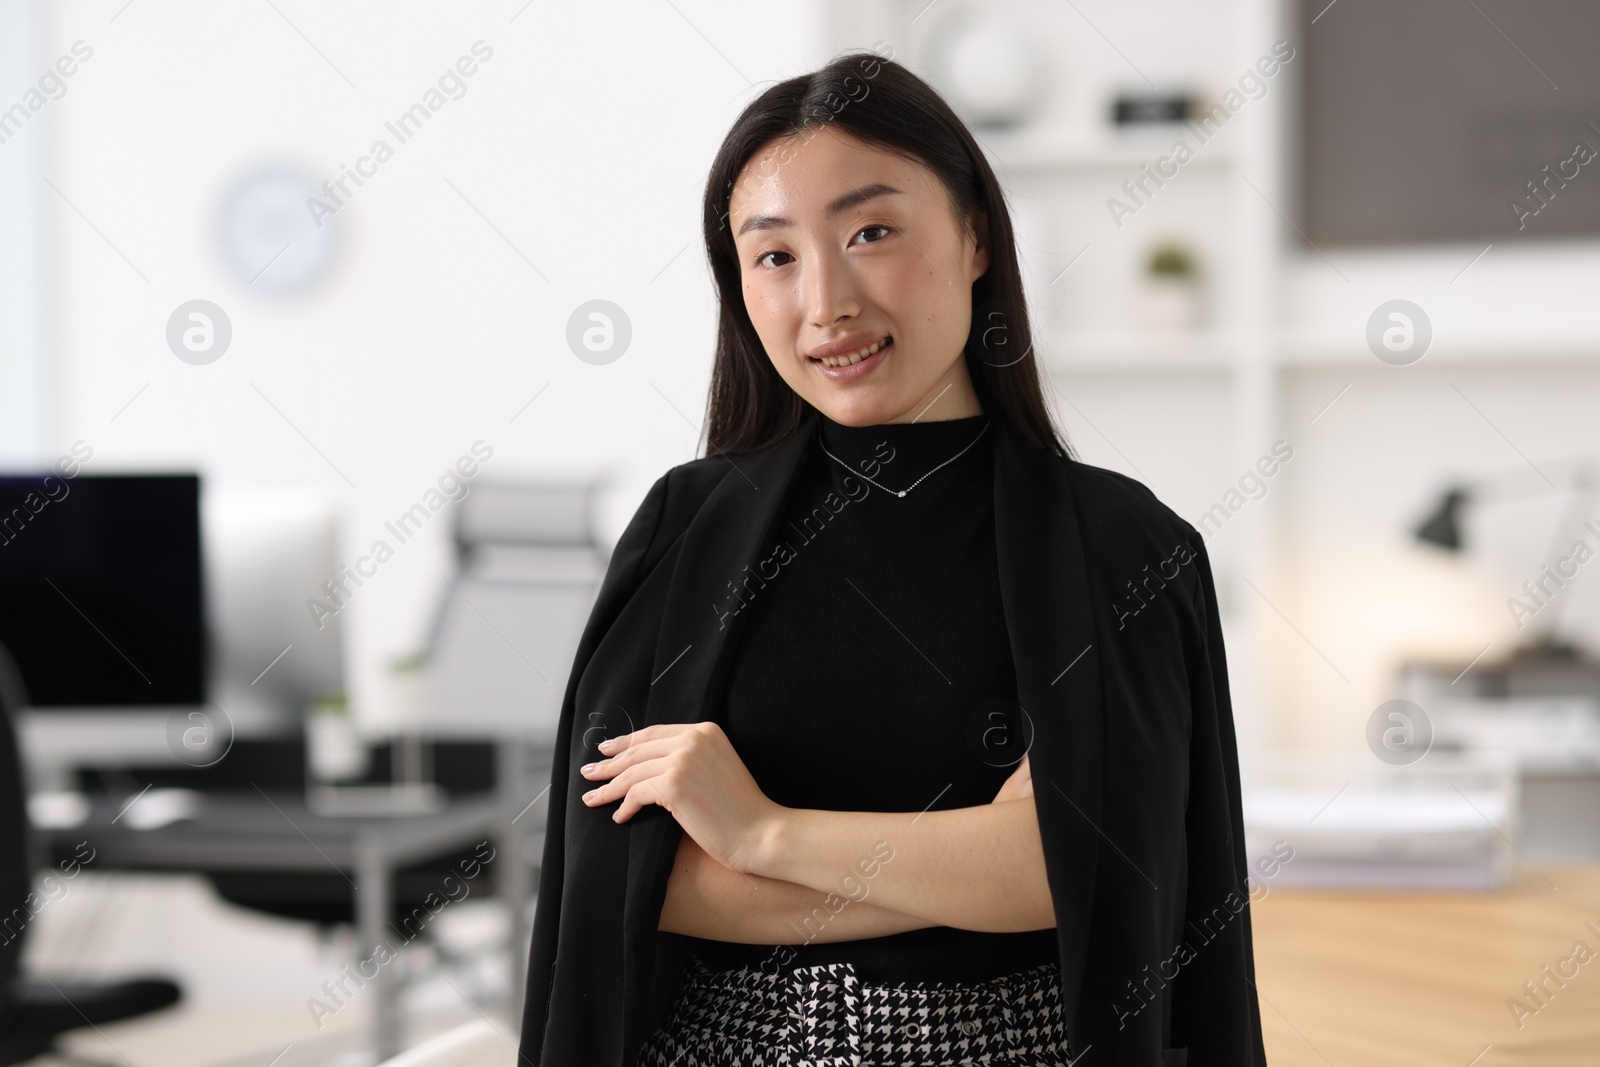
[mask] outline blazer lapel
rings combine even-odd
[[[1064,460],[1025,439],[1003,421],[997,419],[995,490],[996,540],[1002,600],[1016,667],[1019,700],[1034,731],[1029,760],[1051,891],[1056,903],[1058,940],[1062,949],[1063,997],[1070,1013],[1078,1006],[1088,948],[1101,825],[1104,704],[1098,644],[1089,593],[1084,545]]]
[[[660,723],[694,722],[718,718],[718,688],[732,660],[729,639],[747,616],[743,611],[725,617],[728,608],[739,604],[729,591],[761,557],[781,517],[781,508],[815,432],[816,412],[809,408],[797,432],[785,441],[758,452],[729,458],[733,464],[699,509],[682,537],[662,613],[642,726]],[[629,1004],[644,1005],[650,992],[659,915],[682,830],[669,812],[650,804],[630,819],[628,892],[624,913],[624,999]],[[630,1011],[623,1017],[638,1026],[642,1012]]]
[[[786,441],[765,450],[731,459],[734,465],[719,482],[686,530],[670,582],[657,645],[644,722],[692,722],[712,718],[707,703],[720,670],[728,666],[727,639],[745,618],[744,611],[723,615],[741,602],[732,595],[746,571],[761,558],[769,536],[780,520],[781,506],[798,471],[814,432],[816,414],[809,409],[797,432]]]

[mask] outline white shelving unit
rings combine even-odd
[[[1314,747],[1365,753],[1362,726],[1373,709],[1393,695],[1392,669],[1409,646],[1378,614],[1399,608],[1436,619],[1424,646],[1452,643],[1470,659],[1499,620],[1482,561],[1422,562],[1408,556],[1407,526],[1447,480],[1526,461],[1600,451],[1591,398],[1600,395],[1600,240],[1501,238],[1438,244],[1311,249],[1294,227],[1299,84],[1309,59],[1297,0],[1076,0],[826,0],[825,45],[830,52],[879,44],[963,108],[952,44],[1007,19],[1021,34],[995,33],[976,53],[1001,87],[1031,49],[1048,57],[1036,103],[1010,128],[971,124],[1007,194],[1034,317],[1034,342],[1073,442],[1088,461],[1132,473],[1205,533],[1222,606],[1241,759],[1247,776],[1286,749]],[[1140,274],[1153,245],[1173,238],[1196,250],[1211,301],[1202,327],[1177,334],[1143,328],[1134,312]],[[1282,40],[1296,52],[1217,129],[1175,123],[1120,130],[1110,121],[1112,99],[1121,93],[1193,92],[1211,104]],[[1366,342],[1366,321],[1379,305],[1397,297],[1420,303],[1432,321],[1432,344],[1415,364],[1397,368],[1377,360]],[[1272,488],[1210,532],[1201,518],[1280,439],[1297,449],[1291,488]],[[1183,138],[1194,155],[1140,198],[1127,193]],[[1507,633],[1496,655],[1518,641]]]
[[[1171,138],[1143,131],[1076,141],[1054,142],[1033,133],[1017,136],[998,134],[978,134],[980,142],[988,152],[991,163],[999,168],[1056,173],[1108,171],[1133,173],[1143,164],[1165,153],[1171,146]],[[1186,167],[1223,168],[1237,165],[1238,159],[1224,148],[1199,152]]]
[[[1513,334],[1478,331],[1458,336],[1435,336],[1426,357],[1430,367],[1442,364],[1464,367],[1497,368],[1548,365],[1594,364],[1600,361],[1600,336],[1592,331],[1573,331]],[[1347,333],[1300,331],[1282,333],[1275,346],[1280,361],[1286,369],[1355,367],[1370,368],[1373,358],[1360,336]]]
[[[1287,226],[1273,204],[1284,204],[1282,115],[1293,94],[1290,78],[1280,75],[1222,129],[1201,137],[1184,123],[1118,130],[1107,120],[1113,91],[1127,89],[1197,91],[1213,99],[1283,36],[1277,0],[1218,0],[1181,6],[1164,3],[1054,5],[1020,0],[928,6],[925,0],[830,0],[825,31],[830,52],[886,41],[899,60],[943,90],[928,58],[952,20],[998,12],[1035,25],[1040,46],[1060,58],[1050,98],[1030,124],[1016,131],[973,128],[1006,190],[1014,215],[1054,218],[1055,260],[1032,281],[1039,290],[1055,292],[1052,274],[1084,255],[1073,284],[1094,293],[1080,302],[1081,316],[1035,306],[1035,343],[1057,391],[1067,397],[1090,381],[1134,391],[1202,375],[1222,385],[1227,406],[1215,423],[1222,464],[1206,474],[1221,492],[1278,437],[1279,371],[1288,353],[1343,352],[1345,338],[1322,338],[1323,346],[1287,346],[1274,327]],[[1128,300],[1141,254],[1163,227],[1149,227],[1141,237],[1110,224],[1104,200],[1170,149],[1181,136],[1196,150],[1178,174],[1139,213],[1158,209],[1198,246],[1218,281],[1210,322],[1200,329],[1169,333],[1145,329],[1099,311]],[[1219,585],[1241,759],[1248,770],[1270,744],[1265,716],[1273,566],[1271,553],[1274,494],[1252,505],[1249,521],[1229,525],[1227,545],[1211,549]],[[1194,33],[1169,28],[1172,20],[1194,24]],[[1151,30],[1156,18],[1169,19],[1168,33]]]
[[[1230,372],[1236,368],[1236,354],[1244,347],[1238,333],[1206,330],[1164,333],[1121,331],[1046,331],[1036,340],[1046,364],[1057,374],[1100,372],[1108,373],[1194,371]]]

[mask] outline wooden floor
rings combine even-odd
[[[1514,887],[1494,894],[1325,891],[1274,887],[1252,909],[1259,1000],[1268,1060],[1272,1067],[1511,1067],[1536,1064],[1557,1067],[1600,1067],[1600,865],[1566,866],[1541,862],[1537,872],[1523,863]],[[1551,992],[1530,998],[1522,983],[1542,983]],[[1530,1010],[1518,1020],[1507,1003],[1514,997]]]

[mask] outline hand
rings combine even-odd
[[[751,873],[760,850],[782,809],[762,793],[720,726],[712,721],[680,724],[657,724],[605,741],[598,747],[607,758],[579,769],[586,779],[606,780],[583,798],[590,807],[621,799],[612,821],[624,823],[647,803],[663,806],[704,851],[734,870]]]
[[[1033,797],[1033,791],[1031,777],[1031,768],[1026,753],[1015,770],[1003,784],[999,792],[991,803],[996,803]]]

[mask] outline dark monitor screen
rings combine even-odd
[[[205,630],[198,475],[79,475],[70,479],[52,473],[32,476],[0,474],[0,640],[19,666],[31,705],[40,708],[201,704],[205,696]]]

